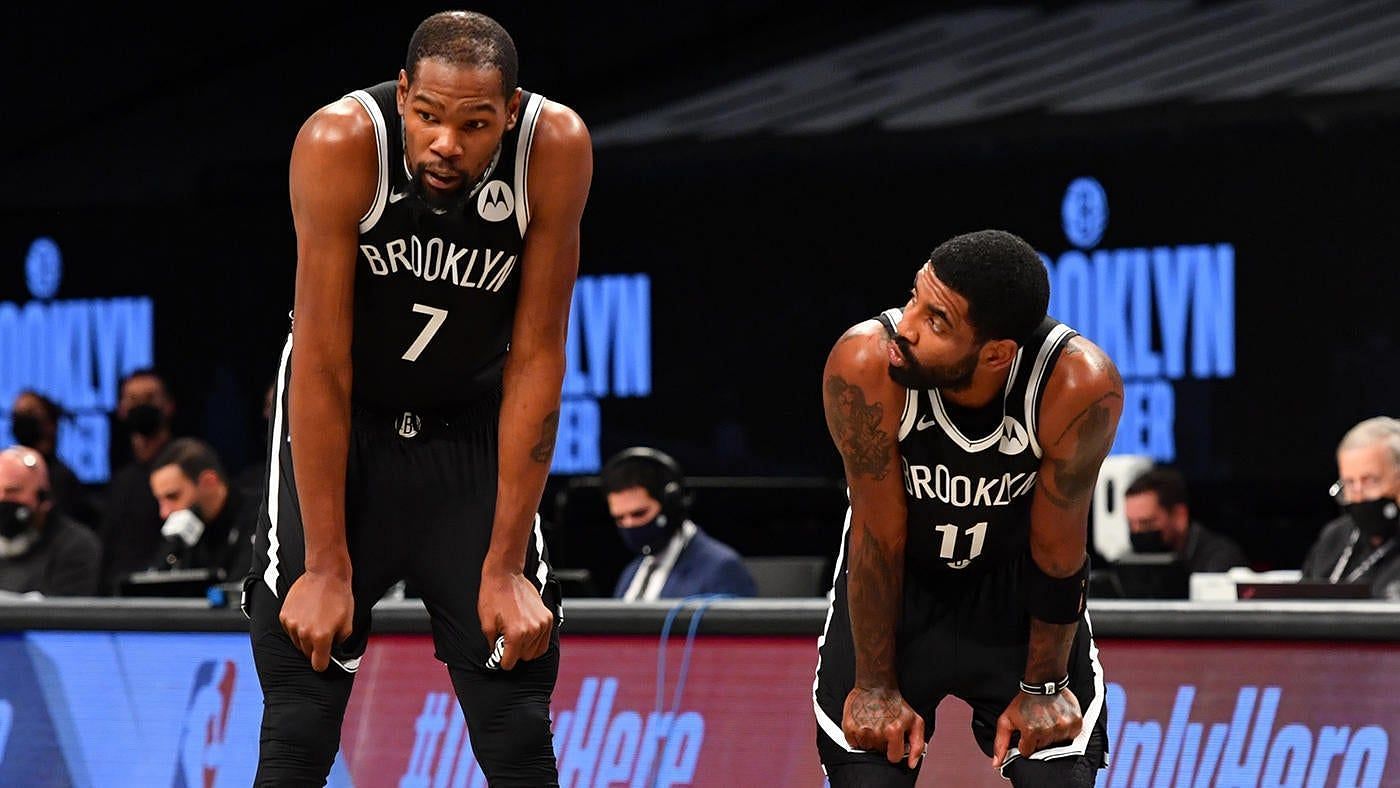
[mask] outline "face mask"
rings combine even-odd
[[[13,501],[0,502],[0,537],[12,539],[30,530],[34,520],[34,510],[27,506]]]
[[[618,527],[620,538],[632,552],[641,555],[648,555],[662,548],[669,540],[674,530],[665,514],[659,514],[653,520],[643,525],[629,528]]]
[[[1134,532],[1130,534],[1130,542],[1135,553],[1163,553],[1170,552],[1170,547],[1166,544],[1162,530],[1154,530],[1150,531]]]
[[[41,420],[32,414],[15,412],[11,417],[11,429],[14,440],[19,444],[34,449],[42,438],[43,430]]]
[[[38,540],[38,531],[34,528],[35,514],[32,508],[16,502],[0,502],[0,558],[11,558],[20,556],[28,552]]]
[[[150,404],[142,404],[133,407],[129,410],[125,422],[134,433],[147,437],[155,436],[165,425],[165,415],[159,408]]]
[[[1346,504],[1343,508],[1356,524],[1362,536],[1367,538],[1374,537],[1388,538],[1397,535],[1397,526],[1400,522],[1400,506],[1393,499],[1381,498],[1375,500]]]

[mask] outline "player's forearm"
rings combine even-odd
[[[496,505],[491,542],[485,562],[485,568],[519,572],[523,569],[534,518],[550,468],[558,428],[560,395],[565,366],[561,347],[557,352],[545,351],[515,355],[515,348],[505,368],[499,430],[499,474]]]
[[[1049,681],[1059,681],[1067,674],[1070,651],[1078,626],[1077,622],[1069,624],[1054,624],[1032,618],[1030,626],[1029,645],[1024,680],[1029,683],[1041,683]]]
[[[351,572],[346,539],[344,498],[349,426],[350,366],[324,363],[312,358],[299,361],[295,352],[292,357],[291,391],[289,396],[290,438],[297,493],[303,520],[306,571],[314,573],[326,572],[348,578]]]
[[[847,576],[847,593],[855,655],[855,683],[860,688],[897,688],[895,632],[901,606],[904,569],[904,542],[899,536],[881,535],[874,532],[867,522],[860,522],[853,518],[850,546],[850,559]]]
[[[1066,675],[1070,652],[1078,626],[1078,620],[1068,623],[1055,623],[1035,617],[1037,606],[1032,604],[1032,610],[1026,667],[1024,678],[1029,684],[1060,680]],[[1083,531],[1074,528],[1068,535],[1059,535],[1047,528],[1032,526],[1030,558],[1041,576],[1062,582],[1079,575],[1085,565],[1086,555],[1082,546],[1084,538]],[[1082,590],[1076,595],[1077,607],[1082,610],[1084,601]]]

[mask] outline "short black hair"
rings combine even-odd
[[[684,480],[664,462],[653,459],[646,453],[620,453],[605,464],[600,474],[600,484],[606,494],[616,493],[636,487],[643,487],[653,499],[663,502],[667,485],[673,482],[683,486]]]
[[[985,230],[956,236],[939,245],[930,255],[929,262],[941,282],[965,298],[969,304],[968,319],[980,341],[1009,339],[1023,345],[1045,318],[1049,300],[1048,272],[1038,253],[1022,238],[1002,230]]]
[[[1161,507],[1169,510],[1180,504],[1188,504],[1187,487],[1184,477],[1175,469],[1159,466],[1145,472],[1135,479],[1126,490],[1125,497],[1151,492],[1156,494]]]
[[[170,465],[177,465],[191,481],[196,481],[205,470],[213,470],[221,481],[227,482],[227,476],[217,454],[209,444],[196,438],[185,437],[173,440],[158,456],[151,468],[152,472]]]
[[[498,70],[501,76],[503,94],[508,97],[515,91],[518,75],[518,58],[513,40],[507,31],[493,19],[483,14],[466,11],[446,11],[433,14],[421,22],[410,40],[405,67],[410,83],[415,78],[417,66],[421,60],[429,58],[442,60],[454,66],[472,68],[492,68]]]
[[[160,382],[163,391],[168,398],[170,395],[170,388],[165,378],[156,369],[149,367],[143,367],[131,371],[121,378],[118,388],[118,393],[132,380],[139,377],[151,377]]]
[[[68,415],[67,411],[55,401],[41,393],[32,389],[22,389],[16,397],[17,401],[20,397],[29,396],[37,400],[42,411],[46,422],[53,426],[57,426],[60,419]]]

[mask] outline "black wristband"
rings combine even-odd
[[[1068,674],[1064,678],[1058,681],[1049,681],[1037,684],[1029,684],[1023,680],[1019,682],[1021,692],[1032,695],[1047,696],[1058,694],[1067,688],[1070,680]]]
[[[1087,557],[1077,572],[1067,577],[1057,578],[1046,574],[1028,552],[1025,556],[1022,568],[1023,591],[1028,613],[1038,620],[1053,624],[1070,624],[1078,621],[1084,611],[1089,571],[1089,561]]]

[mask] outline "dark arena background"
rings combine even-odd
[[[1112,762],[1099,786],[1400,786],[1400,696],[1385,689],[1400,668],[1400,606],[1395,601],[1248,597],[1243,588],[1288,586],[1338,503],[1330,497],[1341,436],[1364,418],[1400,415],[1400,156],[1400,4],[1330,0],[794,4],[751,2],[476,4],[510,30],[520,53],[520,85],[575,108],[594,137],[594,178],[583,224],[558,446],[540,510],[544,537],[565,592],[562,669],[553,702],[562,785],[822,785],[811,682],[846,506],[844,475],[822,414],[822,363],[845,328],[905,301],[914,272],[943,239],[990,227],[1018,233],[1043,254],[1051,276],[1051,312],[1108,351],[1125,378],[1125,412],[1091,520],[1092,614],[1102,653]],[[397,76],[414,25],[442,7],[403,3],[368,11],[343,6],[178,8],[26,6],[7,9],[0,44],[9,75],[0,178],[0,444],[12,445],[9,412],[20,390],[35,389],[62,405],[58,450],[99,510],[112,472],[131,460],[126,428],[114,417],[120,379],[141,367],[160,371],[176,403],[173,433],[208,440],[231,478],[259,480],[265,460],[264,398],[285,342],[297,258],[286,182],[290,146],[305,116],[348,92]],[[66,599],[0,594],[0,786],[251,785],[262,701],[234,582],[168,593]],[[445,672],[433,658],[426,613],[413,597],[383,600],[330,781],[333,786],[484,786]],[[688,475],[694,521],[751,563],[760,598],[627,603],[607,599],[628,559],[597,483],[600,463],[635,444],[669,451]],[[1238,543],[1250,566],[1168,589],[1133,559],[1121,506],[1129,472],[1153,463],[1175,467],[1188,482],[1191,518]],[[945,701],[919,785],[1003,785],[971,738],[966,705]]]

